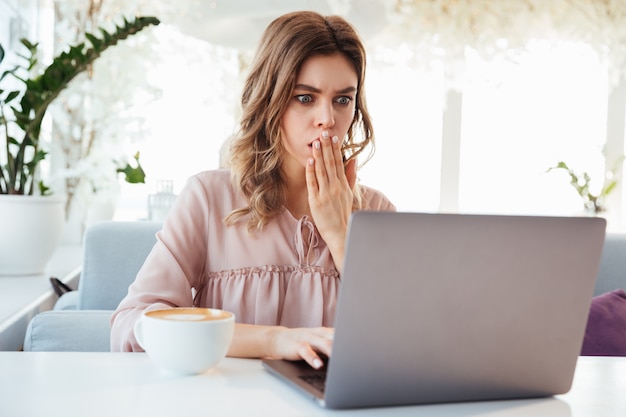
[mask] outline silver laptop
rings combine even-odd
[[[342,282],[337,308],[332,356],[325,367],[325,377],[302,362],[263,360],[264,368],[287,380],[328,408],[349,408],[552,396],[569,391],[582,342],[604,241],[606,222],[601,218],[358,212],[351,217]],[[326,382],[323,388],[316,388],[324,377]]]

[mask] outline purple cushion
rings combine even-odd
[[[626,293],[622,288],[593,297],[592,301],[581,354],[585,356],[626,356]]]

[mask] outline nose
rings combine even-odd
[[[316,118],[315,123],[317,127],[325,128],[329,128],[335,125],[334,112],[332,102],[327,102],[324,100],[320,100],[317,107],[315,116]]]

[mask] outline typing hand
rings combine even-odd
[[[318,328],[280,328],[276,333],[273,342],[274,348],[272,357],[281,359],[294,360],[304,359],[312,368],[318,369],[323,366],[322,356],[329,357],[331,353],[334,330],[333,328],[320,327]]]

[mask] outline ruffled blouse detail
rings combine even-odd
[[[336,300],[340,284],[340,276],[335,268],[328,268],[317,264],[320,258],[320,238],[314,225],[306,215],[297,222],[293,236],[293,249],[298,260],[298,265],[270,265],[209,272],[203,285],[197,289],[194,305],[224,309],[235,313],[238,322],[242,323],[266,325],[281,325],[289,327],[304,327],[331,326],[335,312]]]
[[[264,266],[209,273],[204,286],[198,290],[194,305],[224,309],[234,313],[239,323],[266,325],[281,325],[289,327],[306,327],[331,326],[334,318],[337,297],[341,278],[336,270],[330,270],[317,266]]]

